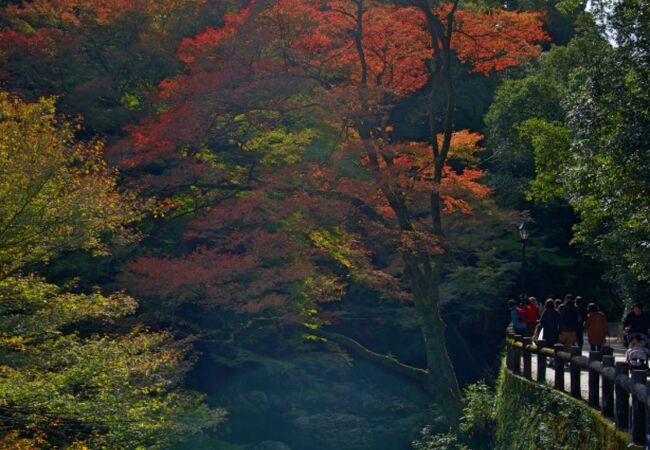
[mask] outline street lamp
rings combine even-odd
[[[528,225],[524,220],[518,225],[518,229],[520,236],[522,244],[522,256],[521,277],[520,275],[521,283],[521,294],[525,294],[526,257],[526,242],[529,236],[529,229]]]

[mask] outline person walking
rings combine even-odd
[[[594,303],[590,303],[587,309],[588,313],[584,323],[584,330],[586,331],[588,340],[592,351],[602,351],[602,348],[605,343],[607,336],[609,336],[609,329],[607,320],[604,314],[598,310],[598,306]]]
[[[555,302],[551,297],[545,301],[544,310],[539,321],[539,333],[543,338],[547,346],[551,348],[557,343],[559,338],[560,316],[555,307]]]
[[[636,303],[633,307],[632,311],[626,315],[623,323],[625,331],[624,343],[627,346],[632,335],[640,335],[646,342],[650,333],[650,317],[647,313],[643,311],[643,305],[640,303]]]
[[[565,297],[564,302],[559,309],[560,319],[560,330],[559,341],[564,347],[565,351],[568,351],[576,343],[577,335],[577,331],[579,327],[579,318],[578,311],[574,303],[574,296],[568,293]]]
[[[582,349],[584,342],[584,323],[587,317],[588,312],[583,303],[583,300],[581,296],[576,296],[574,302],[578,312],[578,327],[576,330],[576,344]]]
[[[519,335],[523,335],[526,329],[526,325],[525,321],[520,318],[523,316],[524,311],[519,307],[517,305],[514,299],[508,300],[508,306],[510,310],[511,318],[511,325],[515,334]]]
[[[537,305],[537,301],[535,297],[531,297],[527,300],[527,304],[525,305],[526,319],[526,325],[525,336],[530,337],[534,335],[536,327],[538,322],[539,316],[539,311]]]

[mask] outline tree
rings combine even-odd
[[[498,129],[510,123],[518,130],[517,145],[533,158],[535,177],[530,184],[530,192],[538,201],[549,202],[559,198],[569,203],[578,216],[574,229],[573,241],[588,255],[605,262],[609,268],[609,279],[614,282],[621,297],[628,301],[644,297],[647,290],[648,256],[643,237],[647,232],[640,217],[645,215],[644,192],[647,188],[644,166],[646,147],[640,133],[647,128],[647,97],[635,89],[644,86],[646,69],[643,21],[636,23],[630,15],[645,17],[642,12],[648,5],[627,3],[610,8],[605,2],[593,4],[592,13],[585,13],[578,21],[578,34],[567,46],[555,48],[542,57],[540,66],[523,79],[509,82],[500,92],[491,110],[489,119],[497,142],[512,146],[513,142],[502,139]],[[540,109],[533,108],[516,115],[508,104],[514,101],[546,106]],[[532,91],[511,95],[520,88],[536,87],[546,101],[542,102]],[[615,34],[618,46],[610,45]]]
[[[404,253],[405,268],[410,280],[427,353],[427,371],[432,388],[442,402],[451,404],[460,402],[460,392],[445,344],[445,328],[440,309],[440,288],[445,272],[446,255],[442,217],[443,208],[453,205],[453,199],[444,192],[445,182],[455,181],[446,165],[451,150],[454,133],[453,120],[455,105],[452,68],[452,54],[456,54],[461,61],[471,64],[473,70],[482,74],[516,65],[524,60],[538,55],[539,50],[532,44],[546,38],[535,15],[497,11],[490,15],[483,15],[458,9],[458,2],[437,7],[424,2],[415,4],[423,13],[433,52],[433,60],[430,72],[431,85],[429,110],[430,140],[430,155],[425,166],[430,169],[430,199],[429,210],[431,221],[431,228],[427,230],[438,244],[433,251],[428,250]],[[408,199],[402,195],[402,191],[385,184],[382,190],[397,219],[401,233],[419,232],[412,219]],[[392,155],[379,154],[380,159],[390,166]],[[471,171],[466,170],[467,181],[473,182]],[[442,110],[437,109],[441,98],[443,106]],[[379,167],[382,162],[378,159],[374,166]]]
[[[25,103],[5,92],[0,92],[0,164],[2,168],[0,183],[0,278],[6,277],[30,264],[47,261],[53,256],[67,250],[82,248],[96,252],[107,251],[103,237],[108,232],[128,239],[127,226],[141,216],[141,209],[135,206],[134,195],[121,193],[117,186],[117,179],[104,162],[101,142],[77,142],[74,138],[75,129],[73,124],[61,120],[56,115],[53,99],[44,99],[36,103]]]
[[[1,316],[0,358],[3,375],[0,379],[0,420],[3,425],[2,440],[15,433],[35,444],[45,444],[67,448],[77,446],[95,448],[166,448],[171,444],[219,423],[224,419],[224,411],[208,408],[202,401],[202,397],[184,391],[179,387],[184,375],[192,364],[187,358],[192,342],[175,340],[171,333],[136,330],[120,335],[93,334],[87,338],[66,330],[80,327],[80,323],[86,323],[82,330],[89,332],[88,323],[109,323],[135,311],[137,304],[133,299],[120,293],[107,296],[96,293],[88,295],[67,293],[55,286],[33,277],[11,277],[0,282]]]
[[[595,54],[594,65],[577,67],[570,80],[568,95],[565,99],[567,110],[567,126],[570,138],[570,158],[563,159],[561,154],[557,154],[563,176],[562,195],[566,197],[581,217],[575,228],[575,241],[584,244],[587,249],[607,262],[624,298],[630,302],[646,297],[650,287],[650,254],[647,237],[650,230],[647,219],[650,206],[646,193],[649,187],[647,174],[650,151],[645,135],[650,128],[650,104],[648,75],[650,49],[649,2],[626,2],[618,4],[597,3],[596,8],[603,8],[600,21],[610,24],[600,29],[602,36],[614,32],[618,46],[609,49],[602,37],[599,44],[606,48]],[[540,148],[540,154],[552,156],[545,149]]]
[[[108,141],[124,135],[121,128],[128,122],[141,117],[149,111],[148,95],[162,79],[176,73],[180,68],[175,52],[181,39],[200,30],[206,20],[218,18],[221,11],[203,0],[124,1],[120,0],[81,1],[61,0],[47,1],[38,0],[6,5],[0,9],[0,60],[2,64],[0,79],[6,89],[33,101],[42,96],[56,95],[60,97],[58,104],[60,110],[71,115],[81,114],[86,120],[84,129],[88,137],[100,132]]]
[[[202,268],[201,277],[180,282],[190,295],[220,304],[241,305],[232,295],[251,305],[276,290],[283,292],[265,305],[298,305],[305,292],[287,298],[283,282],[250,283],[245,273],[273,265],[273,258],[259,258],[254,235],[236,238],[234,249],[226,245],[235,226],[258,221],[261,213],[271,211],[270,234],[260,234],[264,241],[291,241],[313,249],[307,252],[294,252],[291,245],[280,246],[287,253],[272,253],[276,263],[301,260],[305,273],[290,281],[302,284],[319,276],[345,275],[391,297],[413,300],[425,342],[427,369],[407,366],[370,350],[355,341],[318,328],[328,323],[313,319],[320,299],[308,296],[308,308],[290,308],[309,325],[301,330],[336,342],[361,355],[418,379],[443,404],[458,405],[461,397],[445,344],[445,327],[441,315],[441,282],[448,274],[454,251],[450,237],[443,233],[443,213],[473,214],[477,201],[485,198],[490,191],[479,182],[483,172],[472,167],[481,137],[471,132],[453,130],[455,101],[451,60],[456,57],[480,74],[516,65],[539,54],[535,42],[546,39],[537,14],[490,10],[486,12],[458,9],[458,4],[397,6],[358,0],[329,2],[287,1],[251,5],[224,18],[224,27],[212,28],[182,44],[178,53],[187,66],[185,75],[163,82],[159,96],[165,112],[133,129],[131,139],[115,147],[126,165],[156,174],[146,179],[160,186],[189,176],[178,168],[192,166],[194,194],[180,202],[180,210],[205,211],[197,221],[208,231],[193,241],[186,262]],[[429,84],[431,89],[429,142],[395,142],[387,119],[389,111],[405,97]],[[178,280],[160,280],[169,269],[157,270],[158,264],[180,264],[179,259],[167,256],[137,260],[131,268],[151,278],[147,284],[170,295]],[[215,253],[236,261],[245,272],[233,279],[223,279],[227,262]],[[328,292],[343,292],[341,283],[330,282]],[[197,238],[192,225],[185,238]],[[278,233],[290,233],[294,237],[280,240]],[[283,148],[282,158],[268,158]],[[181,134],[170,125],[183,123]],[[450,158],[459,164],[454,169],[447,163]],[[259,289],[248,293],[245,285]],[[424,62],[433,59],[430,71]]]
[[[31,264],[45,262],[65,251],[83,249],[107,251],[107,236],[121,232],[142,214],[132,195],[121,193],[116,186],[116,174],[108,170],[102,159],[101,145],[96,142],[81,142],[73,140],[73,126],[55,113],[54,99],[43,99],[36,103],[26,103],[6,93],[0,93],[0,195],[3,219],[0,241],[0,421],[3,425],[0,438],[7,442],[64,447],[160,448],[222,421],[224,411],[206,408],[199,397],[179,388],[185,372],[191,365],[189,341],[177,341],[170,332],[154,332],[137,328],[118,334],[104,332],[104,326],[134,312],[138,302],[122,293],[103,295],[98,291],[90,294],[70,293],[37,277],[16,274]]]
[[[593,41],[588,20],[584,16],[577,20],[576,37],[566,46],[555,45],[532,63],[508,74],[496,93],[485,119],[487,156],[485,167],[489,173],[488,181],[494,188],[499,205],[530,211],[530,217],[535,223],[535,230],[527,246],[529,291],[549,295],[564,291],[579,292],[585,298],[598,299],[599,305],[611,315],[618,314],[621,301],[612,293],[612,285],[605,280],[594,283],[607,270],[603,263],[570,244],[573,238],[572,228],[578,219],[575,212],[564,197],[557,195],[563,179],[555,160],[535,152],[536,145],[544,145],[549,150],[548,155],[561,154],[570,137],[561,130],[566,125],[566,113],[563,105],[573,67],[593,65],[593,55],[600,51],[599,39]],[[537,130],[547,124],[556,132],[546,134]]]

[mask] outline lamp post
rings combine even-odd
[[[528,225],[524,220],[518,225],[518,229],[520,236],[522,244],[522,256],[521,277],[520,275],[521,283],[521,294],[525,294],[526,284],[525,286],[526,264],[526,242],[529,236],[529,229]]]

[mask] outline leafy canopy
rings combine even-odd
[[[5,92],[0,92],[0,231],[0,279],[32,263],[43,262],[64,251],[81,248],[98,253],[105,252],[107,248],[103,238],[108,233],[128,237],[126,226],[138,219],[141,214],[133,195],[121,193],[117,186],[117,179],[104,162],[101,142],[77,142],[74,138],[75,129],[73,124],[61,120],[55,115],[54,99],[50,98],[27,104]]]
[[[75,141],[73,126],[56,115],[52,98],[29,104],[2,92],[0,97],[0,182],[1,215],[0,250],[0,439],[29,447],[47,445],[63,448],[167,448],[171,443],[221,422],[224,416],[223,410],[206,408],[200,397],[182,390],[180,384],[191,363],[189,341],[176,341],[171,333],[135,329],[119,334],[102,332],[106,325],[133,313],[138,306],[135,300],[121,293],[111,295],[70,293],[35,276],[15,275],[29,264],[42,263],[66,251],[82,249],[105,252],[108,248],[105,237],[124,231],[141,213],[132,196],[118,192],[115,175],[103,163],[101,144]]]

